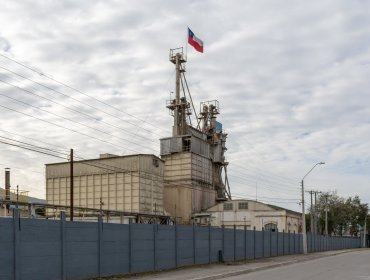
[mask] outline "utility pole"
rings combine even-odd
[[[303,253],[306,254],[307,254],[307,237],[306,228],[305,213],[305,209],[304,192],[304,181],[302,178],[301,184],[302,202],[302,233],[303,249]]]
[[[324,162],[318,162],[310,169],[302,179],[301,182],[301,186],[302,204],[302,237],[303,247],[302,245],[303,250],[303,254],[307,254],[307,238],[306,227],[305,216],[305,212],[304,189],[304,180],[312,171],[317,165],[321,165],[326,163]]]
[[[316,234],[318,233],[318,225],[317,204],[317,194],[322,192],[318,191],[311,190],[306,192],[310,194],[311,202],[311,233]],[[314,204],[313,201],[313,194],[314,196]]]
[[[364,229],[364,237],[363,244],[363,248],[366,248],[367,244],[366,245],[367,235],[367,223],[368,211],[367,211],[365,216]]]
[[[313,218],[314,220],[313,213],[313,201],[312,194],[313,196],[313,191],[308,191],[309,195],[310,194],[311,201],[311,205],[310,209],[311,207],[310,223],[310,230],[312,234],[314,230],[314,225]]]
[[[73,203],[74,199],[73,193],[74,195],[74,190],[73,173],[73,149],[71,149],[70,152],[70,221],[73,221],[74,211],[74,207]]]
[[[7,201],[6,206],[7,211],[9,214],[10,204],[10,172],[10,168],[5,168],[5,200]]]
[[[328,202],[327,204],[328,200],[328,196],[326,193],[325,198],[325,235],[328,235]]]
[[[323,192],[319,191],[315,191],[315,212],[314,210],[315,216],[315,234],[318,234],[319,233],[318,224],[318,220],[319,216],[318,218],[317,203],[317,194],[321,194]]]
[[[314,194],[314,234],[316,235],[318,233],[317,222],[317,191],[315,191]]]
[[[18,210],[19,206],[19,187],[17,184],[16,191],[16,199],[17,203],[16,207]]]

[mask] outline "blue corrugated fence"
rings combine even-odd
[[[168,269],[197,264],[205,264],[220,261],[236,261],[302,253],[302,235],[291,232],[282,232],[247,230],[176,225],[177,226],[149,224],[104,224],[100,218],[98,222],[74,222],[66,221],[63,211],[60,220],[20,219],[17,210],[12,219],[0,217],[0,280],[17,279],[37,280],[48,279],[84,279],[94,277]],[[308,234],[308,251],[313,252],[351,248],[357,248],[361,246],[360,238],[325,236]]]

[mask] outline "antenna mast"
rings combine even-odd
[[[190,105],[187,101],[185,97],[180,97],[180,87],[181,75],[185,72],[185,68],[183,64],[186,63],[186,58],[183,52],[183,47],[180,48],[172,49],[171,48],[169,60],[176,65],[176,87],[175,92],[176,96],[174,100],[170,100],[169,104],[167,106],[172,112],[174,119],[173,131],[172,136],[177,136],[186,135],[188,132],[188,125],[186,121],[187,116],[191,114]]]

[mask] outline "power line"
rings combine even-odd
[[[64,159],[64,158],[58,155],[54,154],[50,152],[34,149],[31,147],[24,146],[12,143],[6,141],[0,140],[0,143],[6,144],[8,145],[17,147],[31,151],[32,151],[40,153],[47,155],[54,156],[52,157],[57,157],[63,159]]]
[[[55,79],[28,66],[14,59],[8,57],[0,53],[0,57],[1,56],[33,72],[38,74],[39,75],[51,80],[61,85],[79,93],[98,102],[119,112],[127,115],[138,120],[142,123],[145,123],[155,128],[159,128],[158,127],[150,123],[131,114],[123,111],[121,111],[123,110],[111,105],[110,104],[90,95],[87,94],[75,88]],[[139,125],[135,124],[134,124],[109,113],[90,105],[83,103],[86,105],[94,109],[100,110],[101,111],[111,116],[127,122],[136,127]],[[152,133],[151,131],[144,128],[142,128],[142,129]],[[68,95],[67,96],[79,102],[81,102],[77,100]],[[158,136],[163,137],[161,136],[157,134]]]
[[[27,170],[30,172],[41,174],[43,175],[45,173],[41,172],[34,170]],[[12,166],[12,169],[23,170],[25,169],[23,168],[21,168]],[[12,164],[6,164],[0,163],[0,165],[5,166],[9,166]]]
[[[113,166],[99,162],[100,163],[92,163],[90,162],[94,160],[87,160],[80,157],[79,158],[83,161],[79,161],[78,163],[96,167],[102,169],[116,173],[116,172],[120,171],[123,173],[127,173],[127,172],[131,173],[134,177],[140,178],[140,175],[138,175],[132,174],[132,170],[124,169],[119,167]],[[0,143],[6,144],[12,146],[28,150],[58,158],[65,159],[65,158],[55,154],[51,153],[47,153],[42,151],[43,147],[32,148],[34,147],[28,147],[24,145],[15,144],[8,141],[1,141],[0,139]],[[182,184],[184,183],[180,183],[172,182],[169,184],[172,186],[181,186],[181,187],[190,189],[195,190],[199,190],[196,188],[192,185],[188,183]],[[214,193],[214,189],[213,191],[208,189],[202,188],[202,191],[205,192]],[[144,172],[138,172],[141,174],[153,176],[153,174],[152,173]],[[158,175],[154,175],[164,179],[164,176]],[[67,152],[66,155],[68,155]]]
[[[249,175],[243,174],[247,176],[242,177],[235,175],[234,176],[232,172],[229,176],[229,177],[236,178],[240,179],[244,181],[247,181],[255,183],[258,182],[259,185],[265,186],[265,188],[274,189],[276,189],[276,187],[274,187],[275,186],[279,186],[280,189],[278,190],[293,193],[293,192],[295,193],[300,190],[299,189],[297,186],[297,188],[291,187],[292,188],[283,185],[278,182],[273,182],[273,187],[271,184],[269,184],[264,180],[253,180],[251,177],[256,177],[252,175],[247,174]],[[263,181],[265,181],[265,183],[263,183]],[[262,183],[260,182],[262,181]]]
[[[28,143],[21,141],[16,140],[6,137],[0,135],[0,139],[1,138],[8,140],[13,141],[20,144],[24,144],[24,145],[29,147],[32,148],[36,149],[40,149],[50,152],[54,152],[60,154],[65,155],[65,153],[56,151],[48,148],[41,147]]]
[[[49,98],[36,94],[36,93],[26,89],[13,84],[0,79],[0,83],[1,82],[9,86],[15,87],[16,88],[27,93],[45,100],[63,107],[69,111],[82,115],[89,118],[89,119],[93,119],[93,120],[107,125],[121,130],[132,135],[141,137],[142,138],[153,142],[157,142],[147,137],[139,134],[135,134],[125,129],[109,123],[90,115],[80,111],[77,107],[67,106]],[[18,100],[10,97],[6,95],[2,94],[2,96],[21,102],[21,101]],[[33,106],[28,103],[24,103],[30,106]],[[72,109],[75,108],[77,109]]]
[[[15,98],[10,97],[2,94],[0,94],[0,96],[7,98],[16,102],[36,109],[40,111],[45,112],[52,115],[57,117],[79,125],[85,127],[99,132],[110,136],[116,138],[144,148],[149,149],[148,146],[145,146],[124,138],[119,137],[112,134],[103,130],[95,128],[77,121],[71,119],[66,117],[64,117],[46,110],[30,104],[26,102],[21,101]]]
[[[257,203],[258,202],[262,202],[268,204],[272,203],[287,204],[297,204],[297,202],[289,201],[274,200],[258,199]],[[240,199],[246,199],[254,201],[256,201],[255,198],[245,196],[241,195],[243,196],[234,196],[235,198]]]
[[[73,129],[65,127],[61,125],[45,120],[31,115],[2,105],[0,105],[0,107],[4,108],[8,110],[13,111],[26,116],[36,119],[40,121],[45,122],[52,125],[65,129],[84,136],[90,138],[97,140],[103,143],[111,145],[115,147],[120,147],[124,149],[125,150],[129,150],[134,152],[138,152],[136,150],[130,149],[126,147],[116,144],[113,143],[109,141],[103,140],[97,137],[95,137]]]
[[[232,163],[233,167],[234,165],[244,170],[248,170],[250,168],[254,169],[258,171],[262,171],[265,174],[271,174],[270,177],[276,177],[281,179],[275,179],[280,181],[282,182],[286,182],[284,184],[290,184],[294,185],[298,182],[296,182],[290,178],[279,175],[274,173],[270,171],[255,167],[251,166],[249,161],[248,166],[248,167],[243,166],[238,164],[234,162]],[[251,169],[250,171],[252,171]]]
[[[107,122],[100,119],[89,114],[82,112],[78,107],[72,106],[68,106],[61,104],[61,103],[41,95],[36,94],[36,93],[13,84],[0,79],[0,82],[19,89],[27,93],[32,95],[63,107],[70,111],[84,116],[94,120],[95,121],[102,123],[107,125],[121,130],[132,135],[141,137],[142,138],[153,142],[157,142],[156,141],[148,137],[138,134],[134,134],[126,129],[120,127]],[[88,106],[88,104],[82,102],[70,96],[60,92],[54,89],[37,82],[24,76],[10,70],[1,66],[0,67],[3,69],[21,77],[24,79],[28,80],[44,87],[55,92],[73,99],[82,104]],[[102,111],[95,107],[91,107],[95,110],[97,110],[102,112],[106,114],[104,111]],[[126,121],[120,118],[119,119],[119,120],[123,121],[127,122]],[[37,89],[33,87],[33,89],[37,91]],[[135,127],[139,126],[135,124]],[[17,80],[21,83],[22,81]],[[154,134],[151,130],[150,132]]]
[[[296,198],[298,199],[288,198],[284,198],[278,197],[280,198],[274,197],[262,196],[258,196],[258,198],[260,198],[270,200],[288,201],[292,201],[296,202],[300,199]],[[235,193],[235,192],[232,194],[239,196],[252,197],[244,193]],[[255,198],[252,199],[255,200]]]
[[[9,130],[0,129],[0,131],[5,132],[9,134],[12,134],[17,136],[20,137],[32,140],[48,145],[58,148],[61,148],[65,150],[68,150],[68,148],[63,146],[60,146],[50,143],[37,139],[27,136],[21,135],[13,132],[7,131]]]
[[[130,172],[133,176],[140,178],[141,174],[145,174],[153,176],[153,174],[146,172],[141,172],[137,175],[133,174],[132,171],[108,165],[100,162],[98,163],[91,163],[92,160],[86,160],[82,159],[82,161],[78,161],[78,163],[96,167],[102,169],[109,171],[116,172],[120,171],[125,173]],[[26,146],[27,143],[22,142],[22,145],[17,144],[13,143],[9,143],[9,141],[0,141],[0,142],[5,144],[18,147],[23,149],[30,150],[35,152],[49,155],[55,157],[64,159],[66,158],[54,153],[55,151],[51,153],[45,153],[44,150],[50,150],[39,146],[32,145]],[[272,202],[276,203],[291,204],[291,203],[295,204],[296,202],[292,201],[289,199],[276,199],[267,197],[263,197],[263,201],[270,203]],[[193,190],[198,189],[193,186],[194,185],[172,182],[171,183],[172,186],[180,186],[184,188],[192,189]],[[202,191],[214,193],[214,191],[206,189],[202,189]],[[164,177],[160,175],[158,175],[154,175],[158,177]],[[63,154],[67,156],[67,153]]]
[[[283,188],[277,183],[276,182],[275,187],[265,184],[258,183],[258,188],[266,189],[280,193],[287,193],[291,194],[293,193],[295,194],[299,193],[299,189],[298,188],[295,190],[288,190]],[[251,184],[253,184],[257,182],[247,177],[245,178],[240,177],[233,175],[229,175],[230,178],[237,178],[232,181],[237,182],[238,182],[241,184],[245,183],[243,182],[248,182]],[[241,179],[243,181],[237,180],[237,179]],[[254,186],[253,188],[255,188]]]
[[[19,143],[28,145],[29,146],[25,147],[21,145],[14,145],[14,143],[8,143],[11,145],[23,148],[34,151],[39,152],[39,149],[46,150],[48,150],[48,155],[55,156],[55,154],[50,154],[50,151],[54,152],[56,152],[48,148],[44,148],[31,144],[20,141],[19,141],[5,137],[2,137],[8,140],[14,141]],[[82,164],[85,164],[108,170],[109,171],[116,172],[120,170],[125,172],[129,172],[126,170],[105,164],[101,163],[93,163],[95,164],[85,162]],[[58,155],[57,156],[59,158],[66,159],[67,155],[69,154],[65,152],[63,153],[58,151],[58,154],[59,154],[64,155],[61,157]],[[82,157],[79,156],[77,157],[84,161],[90,161]],[[277,190],[270,190],[277,192],[281,193],[281,191]],[[184,186],[184,184],[174,184],[180,186]],[[45,154],[44,150],[41,152]],[[2,143],[6,143],[3,140]]]

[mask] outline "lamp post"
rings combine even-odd
[[[305,215],[305,211],[304,192],[304,180],[311,171],[318,165],[326,164],[323,162],[318,162],[320,163],[316,163],[307,173],[302,179],[301,181],[302,199],[302,226],[303,252],[305,254],[307,254],[307,240],[306,227]]]
[[[363,248],[366,248],[367,244],[367,219],[369,212],[369,208],[366,212],[364,224],[364,235],[363,244]]]

